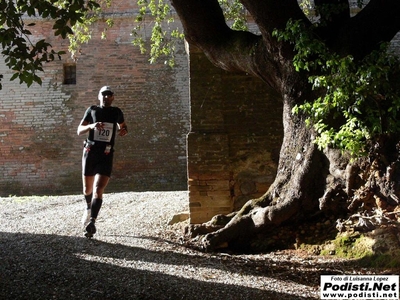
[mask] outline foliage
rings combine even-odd
[[[319,96],[293,108],[294,113],[305,112],[308,117],[306,123],[314,127],[317,133],[316,144],[322,149],[329,146],[347,151],[355,157],[365,154],[367,141],[373,141],[383,134],[399,133],[400,129],[400,123],[397,109],[400,104],[400,87],[399,83],[400,65],[399,58],[390,52],[388,45],[382,44],[380,48],[361,60],[357,61],[351,55],[343,57],[330,51],[327,46],[299,21],[289,21],[285,31],[273,33],[280,39],[292,43],[296,52],[293,63],[297,71],[306,72],[313,89]]]
[[[177,40],[182,40],[184,36],[177,27],[172,29],[172,24],[174,23],[174,19],[172,15],[170,5],[161,0],[156,1],[154,0],[138,0],[139,9],[139,13],[135,20],[136,24],[132,31],[133,39],[132,43],[140,48],[142,53],[148,52],[145,45],[145,39],[146,29],[145,25],[146,15],[148,14],[152,16],[152,24],[150,42],[150,63],[155,63],[161,56],[166,58],[165,63],[172,67],[175,63],[175,47]]]
[[[26,20],[34,18],[48,18],[54,20],[54,35],[69,39],[69,51],[74,59],[81,44],[89,42],[91,35],[91,24],[105,17],[102,10],[111,5],[113,0],[37,0],[33,1],[25,0],[16,1],[1,1],[0,6],[0,40],[2,47],[2,53],[6,60],[6,65],[15,72],[11,80],[19,78],[20,83],[25,83],[29,86],[34,82],[41,84],[41,78],[37,75],[37,71],[43,71],[43,63],[62,57],[60,56],[66,53],[62,51],[55,51],[49,43],[43,40],[32,42],[33,36],[28,28],[34,26],[35,23],[24,24]],[[139,13],[135,20],[136,24],[132,30],[133,44],[139,47],[142,53],[147,52],[146,46],[146,30],[145,23],[146,17],[151,18],[151,28],[149,61],[153,63],[164,57],[166,64],[173,66],[175,62],[175,52],[176,44],[184,39],[184,35],[178,26],[173,26],[174,18],[171,6],[163,0],[137,0],[139,8]],[[226,19],[234,30],[247,30],[247,18],[246,11],[239,0],[219,0]],[[113,26],[113,22],[111,18],[105,20],[108,26]],[[107,29],[101,35],[105,39]]]
[[[184,39],[184,35],[178,26],[172,27],[175,21],[171,6],[163,0],[138,0],[139,9],[139,13],[135,20],[136,24],[132,30],[133,44],[139,47],[142,53],[147,53],[146,44],[146,17],[150,16],[152,20],[150,42],[150,48],[149,59],[150,63],[154,63],[162,57],[165,58],[165,63],[172,67],[175,65],[175,49],[177,43]],[[231,29],[238,30],[247,30],[247,25],[245,9],[239,0],[218,0],[224,12],[225,18],[232,21]]]
[[[1,1],[0,6],[0,41],[2,48],[1,53],[5,58],[5,62],[8,67],[15,72],[11,79],[12,80],[19,78],[20,83],[25,83],[29,86],[34,82],[41,83],[41,79],[36,73],[43,70],[43,63],[59,58],[65,52],[59,51],[57,52],[53,50],[51,45],[43,39],[36,42],[31,42],[32,33],[28,28],[36,24],[33,23],[25,24],[25,20],[39,17],[46,18],[50,18],[54,20],[53,30],[55,35],[65,38],[72,33],[71,27],[83,21],[85,13],[99,6],[95,1],[76,0],[72,1],[62,0],[38,0],[34,1],[20,0],[16,1]]]
[[[89,42],[91,38],[91,25],[98,20],[101,13],[101,9],[100,6],[94,9],[93,11],[89,11],[85,12],[81,22],[78,22],[71,28],[73,33],[68,35],[69,45],[68,49],[71,54],[71,57],[76,58],[76,53],[79,49],[81,44]]]
[[[223,11],[226,20],[228,21],[232,21],[232,23],[231,28],[235,30],[246,30],[248,29],[247,22],[247,17],[245,8],[243,6],[239,0],[219,0],[219,3]]]

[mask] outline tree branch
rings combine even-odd
[[[256,35],[249,32],[231,30],[226,24],[221,7],[219,5],[217,0],[170,0],[178,14],[183,26],[186,40],[191,44],[201,49],[213,64],[227,71],[241,71],[246,72],[261,78],[266,77],[261,74],[271,67],[269,62],[260,54],[265,53],[264,45],[261,36]],[[269,81],[270,86],[274,84],[274,82]]]
[[[400,13],[400,0],[371,0],[362,11],[341,26],[332,44],[336,44],[336,49],[341,49],[341,54],[352,54],[356,57],[361,58],[376,48],[382,42],[390,42],[400,29],[400,18],[398,17]]]
[[[278,29],[284,29],[289,19],[297,20],[301,19],[308,22],[308,20],[300,8],[298,4],[297,0],[264,0],[260,1],[250,0],[242,0],[241,2],[246,8],[252,16],[255,22],[260,29],[264,37],[271,34],[273,30]]]
[[[276,1],[272,0],[254,1],[242,1],[248,8],[262,32],[262,37],[249,32],[232,30],[226,25],[222,10],[217,0],[170,0],[180,18],[184,29],[186,40],[191,44],[201,49],[213,64],[227,71],[243,71],[258,77],[275,88],[279,85],[276,81],[283,77],[281,73],[281,61],[276,61],[277,53],[282,53],[281,45],[272,37],[272,31],[277,28],[283,28],[290,17],[306,18],[295,0],[288,0]],[[284,56],[293,56],[291,47],[284,50],[290,50]]]
[[[214,43],[226,38],[230,31],[229,27],[226,24],[221,7],[219,6],[218,1],[214,0],[171,0],[171,2],[178,14],[185,30],[186,40],[190,43],[198,46],[202,45],[204,47],[213,45]]]

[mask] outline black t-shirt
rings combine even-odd
[[[117,124],[120,124],[124,122],[124,117],[122,111],[117,107],[110,107],[90,106],[86,111],[82,120],[87,122],[90,124],[98,122],[104,123],[104,128],[101,130],[90,130],[88,140],[94,142],[98,146],[103,145],[101,146],[109,145],[114,146],[116,132],[117,130]]]

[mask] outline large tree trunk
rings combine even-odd
[[[294,105],[316,97],[307,84],[307,77],[294,70],[292,61],[294,53],[291,45],[279,42],[271,35],[275,28],[283,29],[290,18],[301,19],[305,22],[309,22],[299,7],[296,0],[277,1],[271,0],[241,0],[259,27],[261,36],[246,32],[232,31],[227,27],[217,0],[171,0],[184,26],[187,41],[199,47],[215,65],[227,70],[241,70],[260,78],[282,95],[284,135],[276,178],[266,194],[260,198],[251,200],[238,212],[229,217],[217,217],[204,226],[216,231],[207,234],[203,240],[206,250],[212,250],[228,243],[240,243],[258,233],[287,222],[297,222],[317,213],[328,212],[339,216],[360,206],[363,199],[355,196],[354,191],[358,189],[370,199],[375,195],[395,204],[399,190],[397,184],[391,181],[398,175],[396,144],[392,142],[377,150],[379,155],[349,164],[349,159],[337,151],[331,150],[319,151],[313,142],[314,136],[313,130],[306,126],[302,115],[291,114]],[[342,8],[335,16],[321,16],[328,24],[318,33],[334,51],[343,55],[351,54],[357,57],[362,57],[373,49],[382,40],[390,40],[400,28],[400,20],[396,15],[400,10],[400,0],[386,0],[383,8],[381,1],[371,0],[365,10],[355,18],[350,18],[349,2],[345,0],[319,0],[314,2],[319,9],[323,4],[340,3]],[[371,172],[372,161],[376,161],[379,168],[378,173]],[[388,159],[389,151],[396,154]],[[379,21],[380,27],[375,23],[370,20]],[[353,201],[360,198],[361,202]],[[362,180],[355,180],[361,176]]]
[[[224,227],[206,236],[203,241],[206,250],[212,250],[224,246],[228,243],[244,244],[250,240],[253,235],[269,230],[288,221],[295,223],[314,215],[321,209],[328,210],[335,210],[340,215],[344,208],[325,203],[323,195],[335,190],[345,190],[350,178],[346,172],[348,160],[332,150],[327,154],[320,151],[313,142],[312,132],[299,117],[291,113],[291,106],[285,102],[291,103],[294,101],[285,101],[283,113],[284,127],[284,135],[277,174],[275,180],[265,195],[258,199],[254,199],[247,202],[240,211],[232,215],[233,217]],[[212,228],[215,219],[206,225]]]
[[[392,213],[400,210],[400,145],[398,137],[388,137],[380,141],[380,145],[367,157],[350,163],[350,159],[339,151],[330,149],[319,151],[312,141],[312,134],[306,126],[295,126],[299,120],[294,121],[293,116],[285,105],[284,113],[285,129],[285,135],[281,151],[278,171],[274,182],[266,193],[262,197],[248,201],[241,210],[227,217],[217,216],[207,223],[200,226],[200,233],[204,229],[212,232],[205,235],[201,242],[206,251],[213,251],[219,248],[232,248],[247,249],[253,237],[260,233],[272,232],[276,234],[278,225],[297,225],[318,215],[320,219],[333,219],[348,218],[356,212],[366,213],[366,219],[374,218],[373,210],[389,213],[385,218],[375,214],[376,219],[364,224],[360,218],[354,225],[360,230],[371,230],[381,223],[386,223],[390,214],[395,221],[397,215]],[[195,236],[199,229],[194,225],[192,229]],[[296,242],[293,236],[292,243]],[[338,231],[343,230],[337,226]]]

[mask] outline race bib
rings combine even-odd
[[[95,130],[94,131],[94,140],[97,141],[106,142],[110,142],[113,134],[113,123],[109,123],[105,122],[102,124],[104,125],[103,129]]]

